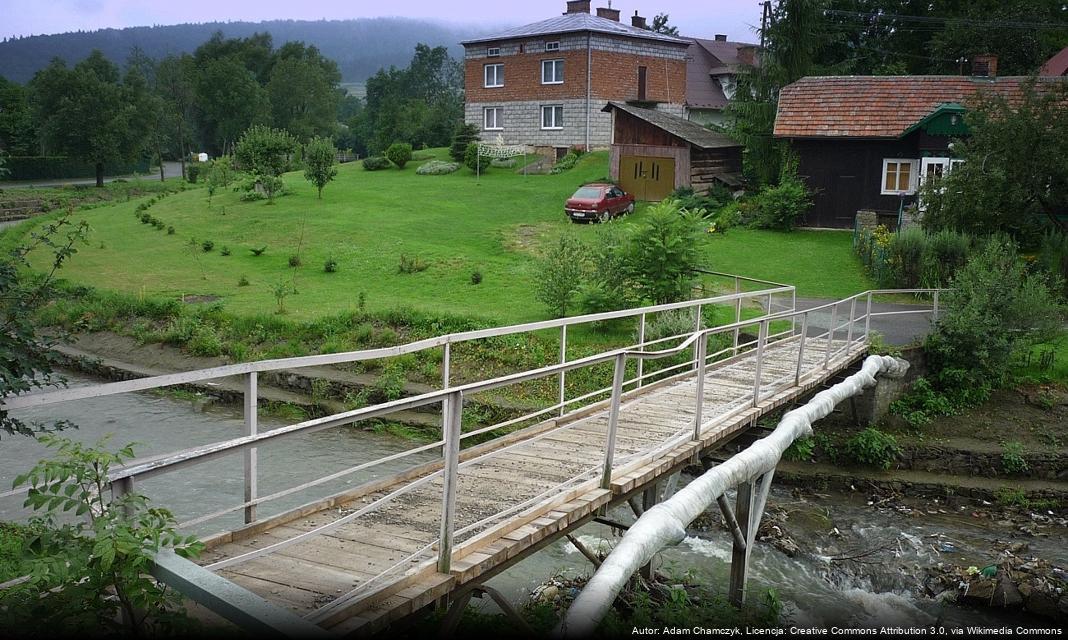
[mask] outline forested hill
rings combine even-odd
[[[36,71],[46,66],[53,57],[60,57],[72,64],[84,58],[94,49],[100,49],[108,59],[120,65],[124,64],[131,50],[136,46],[155,59],[174,53],[192,52],[216,31],[222,31],[227,38],[247,37],[257,32],[270,32],[276,47],[287,41],[301,41],[319,48],[324,55],[338,63],[344,81],[353,82],[363,81],[382,67],[407,67],[417,43],[448,46],[453,56],[463,53],[458,41],[487,32],[490,27],[476,25],[450,24],[402,18],[365,18],[352,20],[308,21],[282,20],[258,22],[222,22],[114,29],[5,39],[0,45],[0,76],[21,83],[29,81]]]

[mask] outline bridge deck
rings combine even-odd
[[[385,505],[335,529],[250,560],[220,569],[218,573],[266,598],[325,627],[341,631],[370,631],[412,612],[471,581],[494,574],[568,530],[590,520],[601,506],[619,501],[693,461],[703,451],[715,448],[755,423],[756,418],[808,391],[853,363],[867,348],[856,342],[832,355],[825,369],[826,339],[812,338],[806,342],[801,385],[794,384],[798,353],[796,338],[767,344],[762,363],[760,405],[752,407],[756,357],[753,350],[707,367],[701,442],[692,441],[696,399],[696,377],[693,373],[636,390],[625,396],[620,408],[611,490],[600,489],[608,420],[607,403],[524,429],[461,460],[457,490],[456,543],[450,575],[438,574],[435,564],[442,496],[442,479],[431,464],[419,474],[399,477],[345,503],[330,501],[214,538],[199,562],[207,565],[274,544],[329,523],[413,481],[425,481]],[[502,519],[483,521],[515,507],[523,507]],[[362,593],[350,593],[361,584],[369,584]]]

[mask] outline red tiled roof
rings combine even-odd
[[[1064,76],[1068,75],[1068,47],[1065,47],[1046,62],[1039,71],[1039,75],[1044,76]]]
[[[774,132],[775,137],[818,137],[897,138],[909,127],[926,116],[943,103],[955,102],[968,106],[980,91],[992,91],[1011,98],[1021,96],[1021,87],[1028,78],[1020,77],[981,78],[965,76],[837,76],[833,77],[805,77],[783,88],[780,93]],[[1049,82],[1055,79],[1045,78],[1038,82]]]

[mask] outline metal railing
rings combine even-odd
[[[388,348],[247,363],[127,381],[8,398],[4,405],[9,410],[199,382],[238,375],[244,378],[244,436],[132,462],[109,473],[113,494],[133,491],[136,482],[240,452],[244,459],[244,502],[183,522],[184,528],[242,510],[247,523],[257,521],[256,506],[416,454],[442,450],[439,462],[419,465],[392,484],[378,483],[378,490],[389,492],[329,523],[268,546],[217,562],[208,568],[220,569],[256,558],[338,528],[374,512],[402,496],[441,483],[441,525],[437,537],[344,596],[338,602],[365,591],[413,561],[435,559],[438,570],[448,573],[458,538],[475,534],[503,519],[535,507],[552,496],[600,478],[602,486],[610,487],[613,469],[668,450],[689,438],[699,439],[703,427],[756,405],[782,385],[796,385],[814,370],[803,371],[806,342],[822,337],[826,340],[822,369],[843,353],[847,355],[868,340],[871,318],[886,314],[872,314],[872,297],[885,293],[933,293],[937,316],[937,290],[870,291],[805,311],[795,310],[795,288],[727,274],[708,274],[733,279],[735,292],[691,301],[445,335]],[[574,426],[579,420],[557,425],[556,429],[495,447],[463,460],[460,448],[465,439],[555,415],[569,416],[602,408],[609,410],[603,464],[579,470],[571,477],[477,521],[461,524],[456,517],[457,486],[462,474],[473,465],[518,446]],[[442,389],[309,420],[263,432],[257,429],[259,373],[322,365],[360,362],[442,348]],[[443,435],[436,441],[362,463],[265,496],[258,495],[257,448],[292,437],[440,403]],[[621,402],[651,381],[685,379],[696,375],[697,414],[693,424],[652,449],[617,456],[616,436]],[[449,367],[453,345],[468,341],[548,330],[560,330],[560,362],[547,366],[453,386]],[[514,385],[554,377],[560,380],[556,404],[465,433],[462,428],[464,398]],[[711,362],[728,366],[755,351],[756,372],[751,393],[728,404],[726,413],[704,415],[704,376]],[[638,319],[638,342],[569,361],[567,351],[568,327],[627,318]],[[761,367],[769,345],[788,340],[799,341],[797,366],[794,374],[765,382]],[[570,399],[566,396],[564,383],[567,373],[613,362],[612,385]],[[646,341],[647,318],[653,314],[690,309],[696,317],[693,332]],[[720,326],[702,327],[702,310],[718,306],[734,309],[735,321]],[[652,372],[644,371],[643,362],[693,352],[693,359]],[[825,333],[810,337],[814,316],[829,310],[832,320]],[[708,353],[710,336],[730,336],[727,346]],[[788,310],[771,311],[775,296],[790,297]],[[759,306],[758,316],[744,320],[742,310],[747,303]],[[755,291],[742,291],[742,283],[770,285]],[[839,322],[839,309],[849,308],[847,321]],[[628,379],[628,360],[635,360],[634,375]],[[864,314],[857,315],[858,301],[866,299]],[[26,489],[18,488],[0,495],[9,497]],[[742,340],[755,327],[755,338]],[[315,615],[329,615],[329,605]],[[836,336],[846,333],[836,348]]]

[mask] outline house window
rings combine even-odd
[[[502,63],[484,65],[484,84],[485,88],[504,87],[504,80],[503,65]]]
[[[563,129],[563,105],[544,105],[542,108],[542,129]]]
[[[542,62],[542,84],[562,84],[564,81],[563,68],[564,70],[564,60],[546,60]]]
[[[487,49],[487,57],[500,57],[500,47],[491,47]]]
[[[892,159],[883,160],[883,174],[881,195],[905,195],[914,193],[917,174],[915,170],[916,161],[911,159]]]
[[[545,42],[545,52],[552,52],[559,51],[560,47],[560,44],[557,40],[552,42]]]
[[[489,130],[499,130],[503,129],[503,121],[502,117],[503,113],[501,107],[489,107],[484,109],[484,129]]]

